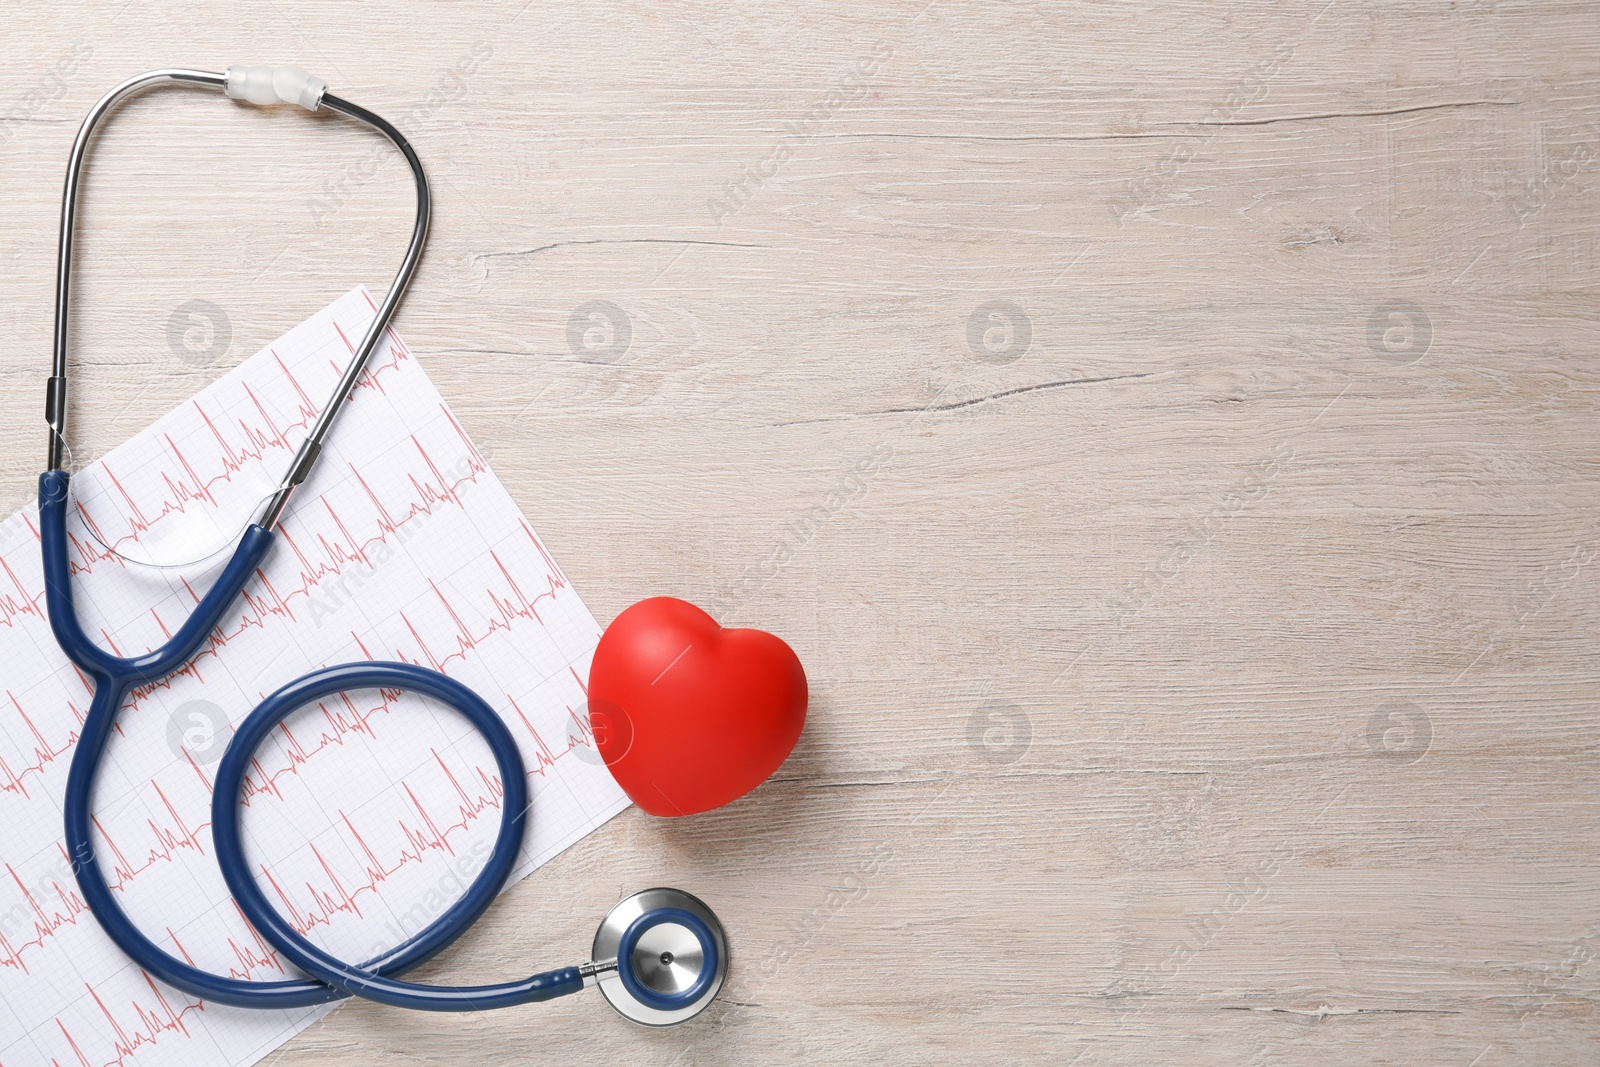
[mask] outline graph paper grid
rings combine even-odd
[[[311,669],[359,659],[404,660],[441,670],[473,688],[501,713],[524,751],[532,800],[527,838],[515,877],[520,879],[628,806],[588,735],[584,686],[600,628],[404,344],[391,330],[376,348],[311,477],[296,493],[273,547],[244,594],[184,670],[127,698],[95,793],[96,850],[127,912],[163,949],[219,974],[267,980],[296,976],[240,917],[215,866],[209,829],[212,777],[232,729],[263,696]],[[77,894],[62,840],[62,799],[68,762],[93,690],[57,647],[46,623],[36,505],[0,525],[0,1067],[239,1067],[254,1063],[330,1009],[264,1013],[203,1002],[150,979],[105,937]],[[260,751],[244,788],[247,854],[269,896],[306,936],[347,959],[364,960],[405,939],[443,912],[484,864],[501,815],[502,785],[486,746],[456,714],[409,693],[349,692],[296,712]],[[358,287],[72,478],[72,555],[76,597],[87,631],[111,651],[130,656],[164,642],[204,593],[228,554],[183,569],[129,564],[191,560],[228,543],[279,480],[375,311],[370,293]]]

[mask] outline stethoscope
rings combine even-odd
[[[95,692],[72,756],[64,802],[66,844],[84,901],[117,946],[150,975],[196,997],[236,1006],[267,1009],[299,1008],[353,995],[399,1007],[436,1011],[475,1011],[546,1000],[596,984],[617,1012],[642,1024],[667,1025],[684,1021],[707,1007],[723,986],[730,956],[722,926],[708,906],[682,890],[655,887],[627,897],[610,910],[594,937],[590,961],[504,984],[442,988],[397,980],[453,942],[484,912],[513,869],[523,838],[529,801],[523,759],[505,723],[476,693],[446,675],[405,663],[351,663],[317,670],[272,693],[243,720],[221,761],[214,784],[212,820],[216,859],[239,908],[253,929],[311,979],[269,982],[242,981],[206,972],[160,949],[132,923],[113,895],[97,857],[91,833],[93,785],[121,706],[131,688],[158,681],[183,666],[230,608],[273,543],[275,529],[294,491],[307,477],[333,424],[410,282],[426,240],[431,199],[423,167],[406,139],[382,117],[326,92],[326,83],[299,68],[234,67],[223,74],[177,69],[151,71],[119,84],[92,108],[73,144],[64,190],[58,266],[53,365],[47,393],[48,465],[39,482],[40,532],[49,623],[64,653],[94,681]],[[326,108],[376,129],[395,145],[411,168],[417,191],[416,221],[400,270],[328,401],[257,522],[248,526],[219,577],[171,639],[150,652],[130,657],[111,656],[88,639],[74,611],[67,529],[70,472],[66,468],[67,338],[73,233],[81,165],[96,128],[113,107],[135,93],[164,84],[207,86],[254,104],[293,103],[310,111]],[[488,742],[504,786],[503,819],[486,865],[456,903],[430,926],[379,957],[355,965],[339,960],[303,937],[268,900],[246,864],[241,837],[241,789],[254,753],[274,727],[298,708],[341,691],[378,688],[412,691],[445,703],[467,718]]]

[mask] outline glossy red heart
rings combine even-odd
[[[593,657],[588,691],[589,717],[598,749],[618,783],[640,808],[655,816],[691,815],[726,804],[763,783],[790,754],[803,728],[808,700],[806,675],[794,651],[779,638],[760,630],[723,628],[708,614],[691,603],[668,597],[643,600],[622,612],[604,632]]]

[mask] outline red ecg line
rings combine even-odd
[[[142,1005],[135,1001],[129,1001],[137,1022],[126,1028],[106,1004],[94,986],[86,983],[86,989],[111,1027],[113,1058],[102,1062],[101,1067],[123,1067],[127,1059],[144,1046],[156,1044],[164,1033],[180,1033],[185,1037],[191,1036],[184,1020],[190,1012],[202,1012],[206,1009],[201,1001],[186,1002],[177,1010],[146,972],[140,970],[155,1002],[153,1006]],[[58,1016],[55,1021],[81,1067],[95,1067]],[[52,1057],[51,1064],[61,1067],[60,1061]]]
[[[28,972],[21,953],[28,948],[43,947],[45,939],[52,936],[63,926],[75,925],[79,917],[87,912],[87,905],[78,894],[75,887],[64,889],[58,880],[52,880],[50,887],[60,901],[60,907],[49,911],[27,887],[9,862],[6,867],[7,872],[22,894],[34,916],[34,939],[14,945],[4,936],[0,934],[0,963]],[[64,861],[69,859],[64,846],[57,843]]]
[[[434,750],[432,756],[459,799],[452,815],[437,817],[420,802],[410,782],[404,779],[398,783],[416,814],[415,821],[396,820],[405,843],[391,862],[382,861],[344,811],[338,811],[340,821],[366,861],[360,875],[341,877],[314,843],[310,848],[327,880],[322,888],[306,881],[304,888],[310,904],[297,903],[272,870],[263,864],[261,873],[278,897],[293,927],[303,935],[320,925],[329,925],[338,913],[362,914],[357,900],[363,894],[376,893],[382,884],[408,865],[424,862],[431,851],[455,856],[456,852],[449,839],[454,833],[467,831],[486,811],[500,811],[505,790],[499,777],[480,767],[473,767],[474,783],[470,792]]]
[[[166,679],[132,690],[127,708],[135,709],[150,692],[170,687],[174,678],[190,675],[201,679],[205,659],[216,656],[229,642],[252,629],[263,627],[273,616],[295,621],[294,601],[308,601],[326,586],[331,593],[346,595],[339,581],[352,566],[371,573],[370,552],[399,538],[407,525],[432,516],[441,506],[461,507],[459,492],[463,485],[475,484],[488,468],[481,458],[473,458],[464,477],[434,485],[410,476],[415,495],[398,518],[372,496],[378,518],[376,531],[369,536],[351,535],[334,506],[323,498],[320,503],[342,533],[338,539],[317,533],[315,550],[302,545],[286,525],[279,530],[301,566],[293,585],[280,590],[258,570],[261,591],[246,589],[241,598],[245,608],[234,624],[225,624],[212,633],[191,661]],[[541,586],[531,596],[524,591],[496,553],[490,553],[506,585],[505,593],[486,586],[483,591],[491,607],[484,612],[488,625],[479,633],[466,628],[454,606],[438,593],[441,605],[451,614],[459,631],[455,651],[436,657],[417,636],[421,658],[394,648],[394,657],[409,662],[427,662],[439,671],[493,634],[527,620],[543,624],[536,606],[541,599],[555,600],[568,583],[525,521],[518,524],[548,567]],[[197,605],[201,596],[186,585],[187,593]],[[421,456],[432,463],[421,443],[415,443]],[[452,418],[452,426],[466,439]]]
[[[8,689],[6,696],[36,741],[36,746],[32,752],[33,762],[23,766],[20,772],[13,769],[4,758],[0,756],[0,790],[12,792],[28,797],[24,778],[29,774],[43,775],[46,768],[56,760],[70,752],[78,737],[77,731],[70,731],[60,745],[53,745],[46,740],[15,696]],[[74,702],[68,700],[68,706],[80,727],[87,716]]]
[[[119,891],[135,876],[158,862],[170,861],[179,850],[188,850],[204,855],[205,849],[200,837],[201,830],[208,828],[210,824],[205,822],[193,830],[186,826],[183,820],[159,785],[152,779],[150,783],[172,820],[172,828],[159,826],[153,818],[147,820],[154,842],[145,856],[136,861],[130,861],[96,816],[91,816],[94,825],[106,842],[115,860],[107,883],[112,890]]]
[[[321,501],[344,535],[342,542],[317,535],[320,552],[307,553],[286,528],[282,532],[301,566],[296,586],[280,591],[258,570],[265,596],[247,589],[241,597],[245,607],[234,624],[224,624],[210,635],[195,656],[172,676],[133,690],[124,708],[135,711],[152,691],[170,688],[174,678],[188,675],[203,680],[204,663],[232,641],[278,616],[294,621],[293,601],[311,599],[326,582],[335,582],[352,566],[365,566],[372,548],[390,541],[408,523],[433,514],[444,505],[460,506],[460,487],[476,481],[488,468],[474,451],[466,476],[433,484],[410,477],[417,492],[398,519],[381,505],[363,479],[362,485],[375,504],[379,518],[377,532],[364,538],[350,534],[330,503]],[[486,625],[475,631],[464,622],[460,611],[434,583],[433,592],[457,629],[451,650],[441,655],[429,646],[406,613],[400,615],[414,639],[419,655],[398,647],[391,650],[394,658],[446,671],[452,661],[465,659],[468,652],[498,632],[511,630],[518,622],[531,621],[544,625],[537,606],[542,599],[555,600],[569,584],[525,521],[518,524],[547,567],[541,586],[530,597],[495,551],[490,553],[506,590],[482,589],[489,606],[482,612]],[[38,742],[31,763],[15,769],[0,757],[0,790],[26,794],[25,777],[38,772],[69,751],[77,735],[74,729],[56,743],[46,739],[14,696],[10,700]],[[16,582],[29,612],[43,617],[37,603],[44,594],[31,595]],[[76,703],[68,702],[79,726],[86,715]],[[435,466],[420,442],[413,443],[428,466]],[[122,654],[109,634],[103,638],[112,651]],[[196,604],[201,597],[185,583],[185,588]],[[465,443],[470,444],[452,418],[452,425]],[[157,613],[156,619],[165,633],[166,625]]]
[[[307,429],[320,413],[321,407],[310,399],[301,384],[274,350],[272,355],[280,374],[299,398],[294,420],[279,428],[248,384],[243,385],[262,422],[254,427],[240,418],[234,428],[241,434],[243,444],[230,443],[212,416],[196,401],[189,402],[216,440],[220,470],[206,477],[197,474],[189,459],[169,436],[163,438],[188,478],[175,480],[169,472],[161,475],[169,493],[148,513],[135,502],[104,459],[99,464],[127,508],[121,516],[129,532],[110,542],[79,500],[74,501],[80,515],[101,543],[119,551],[128,540],[137,543],[153,526],[172,514],[183,514],[194,501],[216,505],[211,489],[219,483],[231,482],[236,474],[253,464],[263,462],[272,450],[291,456],[298,446],[288,441],[288,431]],[[392,331],[388,331],[390,359],[365,368],[354,386],[385,393],[380,377],[386,371],[395,370],[412,355]],[[74,539],[81,560],[72,564],[72,574],[91,571],[94,563],[109,560],[121,563],[114,554]],[[338,330],[347,347],[350,341]],[[336,374],[342,369],[332,363]]]
[[[229,968],[228,977],[244,980],[251,980],[258,971],[272,970],[282,975],[287,973],[276,954],[247,922],[237,904],[230,901],[241,923],[251,936],[253,947],[243,947],[231,936],[227,938],[227,942],[235,957],[237,965]],[[186,948],[171,929],[167,928],[167,935],[190,966],[198,966]]]

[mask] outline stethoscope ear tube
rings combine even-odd
[[[187,620],[166,644],[139,657],[123,658],[110,655],[88,640],[74,611],[66,529],[68,473],[58,470],[43,473],[40,480],[40,525],[47,611],[52,630],[63,651],[94,680],[94,694],[74,747],[63,800],[64,837],[75,879],[87,906],[119,949],[152,976],[193,996],[230,1005],[278,1009],[300,1008],[339,999],[339,992],[322,983],[310,981],[247,982],[205,972],[157,946],[128,918],[101,868],[94,843],[93,794],[95,779],[112,737],[120,705],[133,687],[163,677],[192,657],[258,565],[273,541],[272,533],[254,525],[246,533],[228,564]]]

